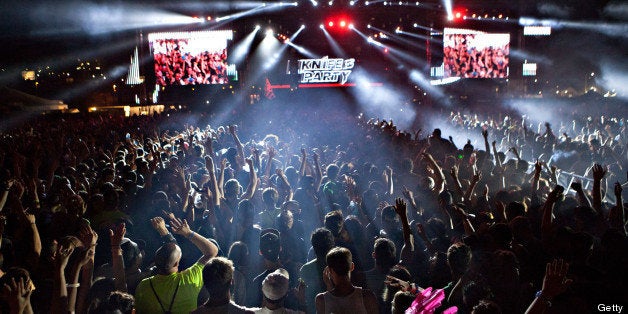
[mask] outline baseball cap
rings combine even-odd
[[[268,274],[262,283],[262,291],[265,297],[270,300],[274,301],[278,300],[282,298],[287,294],[289,287],[289,274],[284,268],[279,268],[272,273]]]

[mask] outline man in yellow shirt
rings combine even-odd
[[[190,230],[186,221],[175,218],[169,221],[173,232],[183,236],[194,244],[204,255],[192,266],[178,273],[179,263],[182,255],[181,250],[172,236],[166,228],[163,218],[157,217],[150,220],[154,227],[163,238],[167,238],[167,242],[156,251],[155,264],[157,268],[157,275],[142,280],[135,291],[136,307],[137,314],[148,313],[188,313],[197,308],[197,298],[203,285],[202,270],[209,260],[217,255],[218,249],[216,245],[208,239]]]

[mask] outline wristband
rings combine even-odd
[[[80,287],[80,283],[75,283],[73,284],[66,284],[66,287],[69,288],[76,288]]]
[[[535,294],[535,298],[537,298],[544,303],[547,307],[551,307],[552,303],[551,304],[552,299],[549,297],[548,297],[542,293],[542,290],[540,290]]]
[[[192,231],[191,232],[187,237],[188,240],[191,240],[195,233],[196,232]]]
[[[174,242],[175,243],[177,242],[173,235],[171,233],[167,233],[169,234],[164,235],[161,237],[162,243],[163,244]]]

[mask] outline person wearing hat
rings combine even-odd
[[[279,268],[283,267],[279,259],[279,254],[281,250],[281,242],[279,232],[275,229],[265,229],[260,233],[259,244],[259,253],[263,259],[264,271],[253,279],[253,283],[247,292],[247,306],[256,307],[261,306],[263,300],[261,290],[263,281],[267,275]]]
[[[282,313],[293,314],[299,314],[305,312],[288,309],[284,307],[284,302],[289,291],[289,272],[282,268],[280,268],[266,276],[262,283],[262,291],[264,298],[264,307],[255,309],[255,313],[270,314]]]

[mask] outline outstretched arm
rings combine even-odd
[[[404,240],[404,244],[401,250],[402,261],[408,261],[411,259],[412,253],[414,250],[414,242],[407,215],[407,207],[405,202],[402,198],[397,198],[395,204],[395,211],[400,218],[402,224]]]
[[[243,167],[244,163],[244,151],[243,146],[237,134],[235,125],[230,125],[228,128],[229,133],[231,134],[236,145],[236,147],[238,155],[236,158],[237,165],[232,165],[238,168],[234,170],[238,171]]]
[[[609,221],[609,225],[613,228],[615,228],[624,232],[625,218],[622,194],[623,189],[620,183],[616,182],[614,186],[614,192],[616,199],[616,205],[610,210],[608,219]]]
[[[548,194],[547,199],[543,207],[543,215],[541,227],[542,233],[544,239],[548,239],[552,229],[553,220],[553,216],[552,212],[555,204],[562,195],[564,191],[564,187],[558,185]]]
[[[253,161],[248,158],[245,160],[248,165],[250,170],[249,173],[249,182],[245,193],[242,197],[242,199],[250,199],[254,196],[257,186],[257,181],[258,181],[256,172],[253,169]]]
[[[593,192],[592,190],[593,198],[593,208],[597,211],[598,215],[602,213],[602,203],[601,186],[601,182],[605,175],[607,171],[604,167],[599,164],[595,164],[592,168],[593,176]]]
[[[564,292],[572,282],[572,280],[566,278],[567,273],[569,268],[569,264],[561,259],[561,260],[554,259],[551,263],[547,263],[546,268],[546,272],[543,281],[542,288],[525,312],[527,314],[540,314],[545,312],[550,305],[554,297]]]
[[[435,179],[436,192],[439,193],[443,191],[444,190],[445,182],[445,176],[441,168],[434,159],[429,153],[423,153],[422,156],[424,159],[433,170],[435,174],[435,176],[434,181]]]
[[[175,218],[170,221],[171,226],[174,233],[178,234],[183,236],[194,244],[203,254],[197,262],[204,265],[212,258],[218,254],[218,248],[213,242],[197,233],[190,230],[189,226],[186,220],[182,220]]]
[[[580,205],[583,206],[591,207],[591,204],[589,200],[585,194],[582,185],[582,183],[578,182],[572,182],[571,186],[570,186],[576,193]]]
[[[127,291],[126,274],[125,275],[123,252],[121,248],[121,243],[124,236],[126,232],[125,224],[122,223],[116,226],[115,230],[109,229],[110,240],[111,244],[112,261],[112,265],[113,273],[115,280],[115,284],[116,290],[119,290],[125,292]]]

